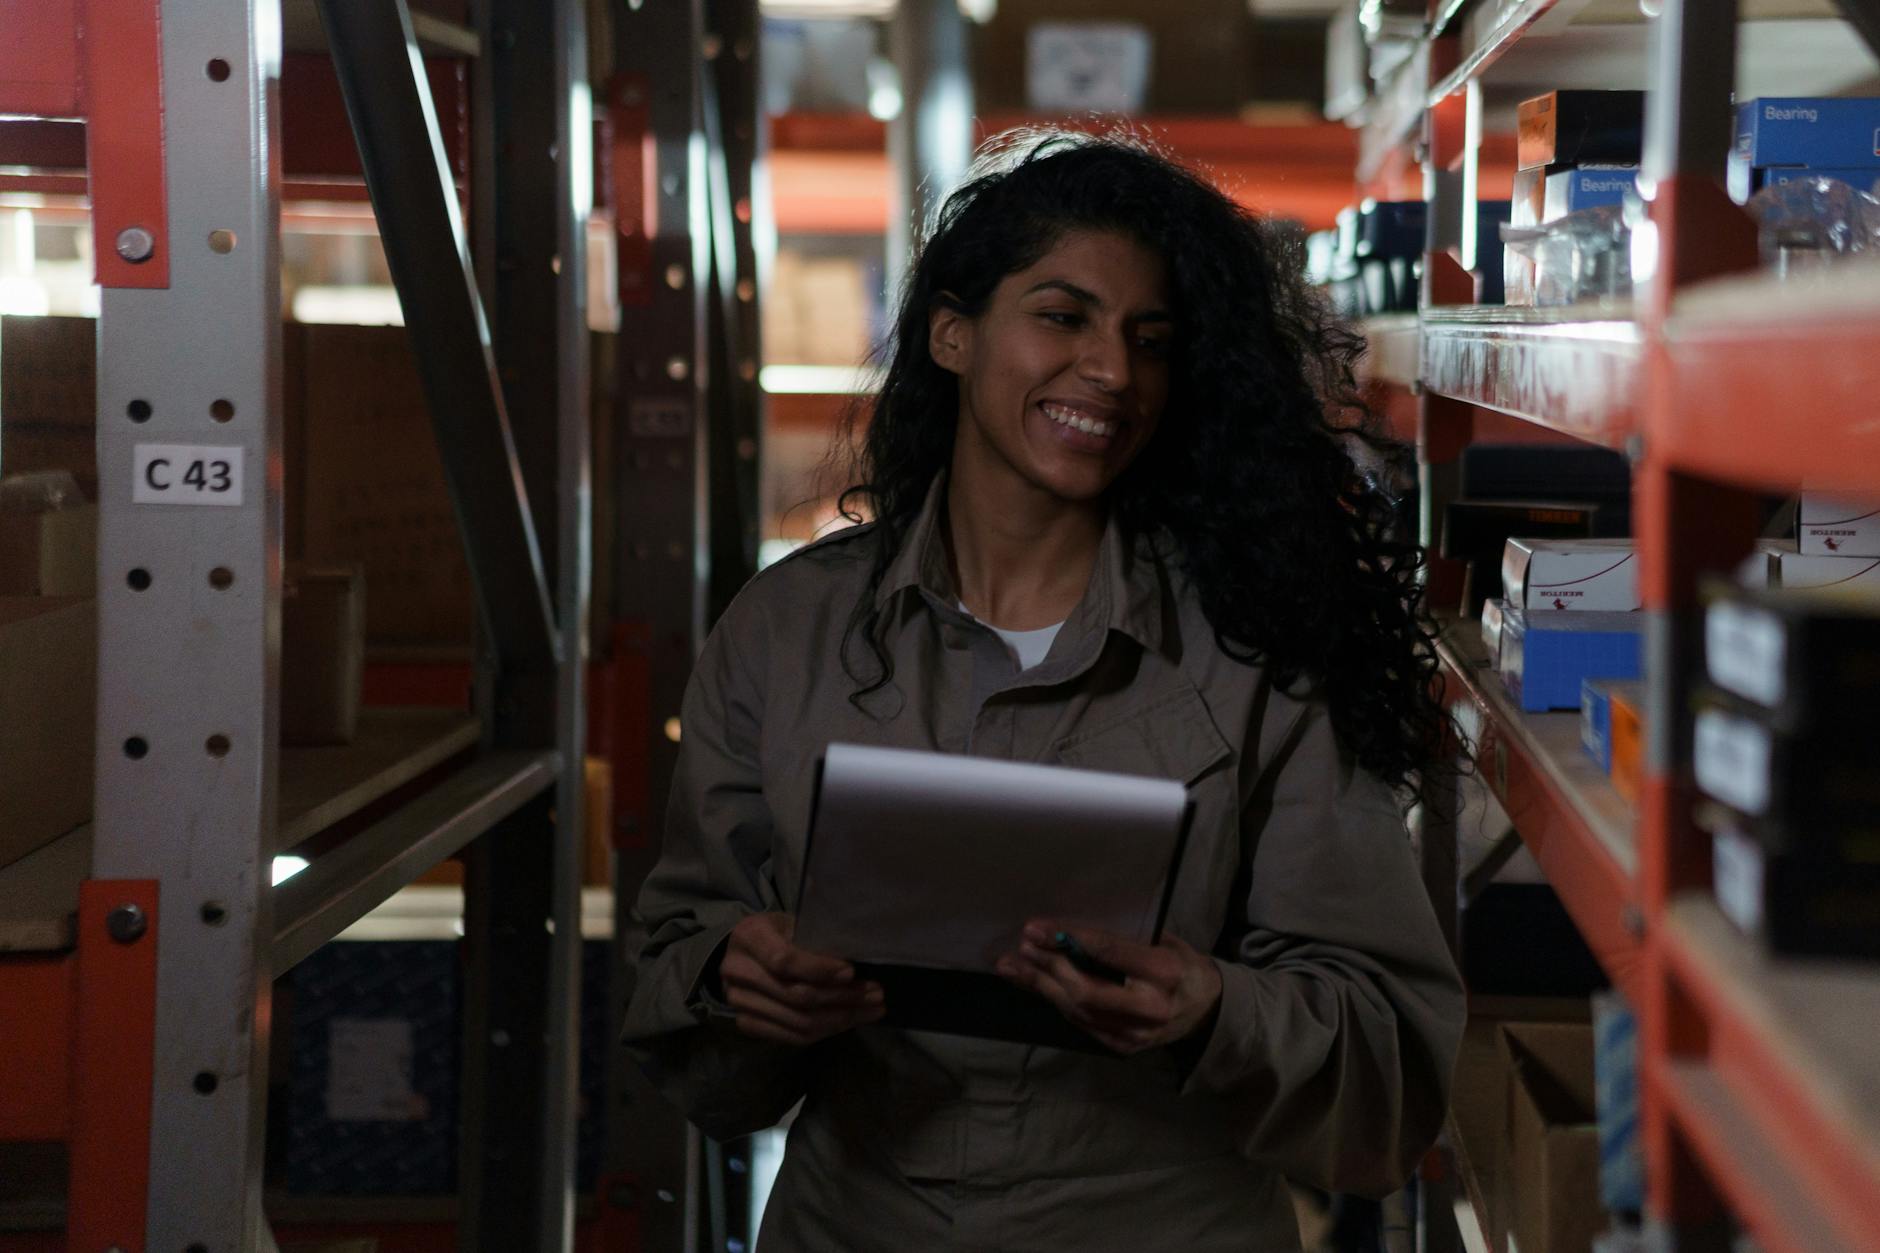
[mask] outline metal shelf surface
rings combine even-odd
[[[553,784],[558,770],[553,752],[496,752],[469,764],[399,810],[356,834],[277,888],[273,958],[276,975],[293,966],[433,865],[450,856]]]
[[[458,711],[370,709],[362,711],[356,741],[346,746],[283,749],[280,754],[278,849],[288,849],[344,820],[475,746],[480,732],[475,719]],[[72,946],[80,884],[92,874],[92,828],[86,824],[0,871],[0,952],[59,952]]]
[[[1880,981],[1870,964],[1776,958],[1734,928],[1706,895],[1693,893],[1672,901],[1660,934],[1668,974],[1704,1019],[1707,1048],[1702,1059],[1678,1059],[1647,1081],[1660,1084],[1675,1115],[1701,1148],[1707,1139],[1720,1147],[1712,1172],[1739,1212],[1770,1227],[1796,1203],[1784,1192],[1793,1185],[1819,1218],[1781,1243],[1793,1249],[1880,1249],[1880,1050],[1874,1046],[1880,1017]],[[1823,1242],[1812,1242],[1805,1232],[1823,1231]],[[1770,1161],[1786,1164],[1780,1173],[1767,1170]]]
[[[1805,481],[1812,488],[1871,492],[1880,462],[1880,416],[1876,416],[1875,396],[1880,396],[1880,360],[1871,349],[1880,332],[1880,274],[1867,265],[1853,265],[1801,281],[1785,283],[1767,274],[1741,277],[1692,288],[1679,299],[1665,325],[1664,352],[1678,403],[1649,434],[1655,451],[1683,471],[1780,490],[1791,490]]]
[[[280,805],[277,850],[284,852],[363,809],[461,753],[474,747],[480,735],[478,720],[464,712],[427,709],[375,709],[362,712],[354,742],[341,746],[282,749],[281,756]]]
[[[1632,810],[1581,748],[1577,713],[1529,714],[1520,710],[1490,667],[1476,624],[1458,622],[1447,628],[1436,649],[1446,678],[1445,704],[1467,740],[1466,746],[1486,783],[1509,816],[1610,979],[1632,996],[1641,975],[1637,891],[1636,820]]]
[[[1427,391],[1499,411],[1570,436],[1621,449],[1635,429],[1636,406],[1642,377],[1639,327],[1625,314],[1602,308],[1531,310],[1471,307],[1445,309],[1426,315],[1422,324],[1421,377]]]

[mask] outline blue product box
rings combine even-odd
[[[1638,171],[1636,166],[1587,166],[1550,173],[1545,177],[1543,222],[1552,222],[1569,213],[1596,207],[1623,205],[1627,194],[1635,189]]]
[[[1739,104],[1733,155],[1750,168],[1793,166],[1820,169],[1859,169],[1880,167],[1880,98],[1760,98]]]
[[[1581,743],[1605,773],[1611,773],[1611,734],[1610,689],[1605,680],[1588,679],[1582,682],[1581,709]]]
[[[1594,1043],[1595,1102],[1599,1151],[1599,1185],[1603,1207],[1614,1214],[1638,1214],[1644,1206],[1644,1171],[1640,1133],[1636,1018],[1616,993],[1604,992],[1592,996]]]
[[[458,940],[336,941],[318,949],[286,976],[289,989],[291,1054],[282,1116],[272,1131],[270,1172],[294,1195],[432,1196],[452,1193],[457,1183],[462,1018],[462,974]],[[593,1188],[604,1156],[611,944],[589,939],[582,946],[576,1184],[582,1192]]]
[[[1503,682],[1525,712],[1580,709],[1582,685],[1586,679],[1642,678],[1642,618],[1636,612],[1522,611],[1510,605],[1503,618],[1501,658]]]

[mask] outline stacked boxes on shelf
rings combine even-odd
[[[1694,769],[1703,800],[1699,820],[1713,833],[1715,893],[1720,906],[1743,930],[1763,936],[1776,952],[1880,958],[1880,772],[1873,759],[1880,685],[1880,580],[1864,585],[1853,570],[1815,586],[1788,584],[1712,591],[1705,617],[1706,685],[1695,710]],[[1809,556],[1802,561],[1831,561],[1854,567],[1880,566],[1880,548],[1871,556]],[[1778,568],[1798,556],[1783,552]]]
[[[1564,304],[1593,297],[1622,296],[1630,291],[1630,273],[1620,208],[1635,186],[1642,145],[1644,93],[1636,91],[1555,91],[1522,102],[1518,109],[1517,163],[1509,224],[1511,236],[1504,263],[1508,304],[1523,306]]]
[[[1807,177],[1836,179],[1867,192],[1880,178],[1880,98],[1759,98],[1739,104],[1728,174],[1729,193],[1741,204],[1765,186]]]
[[[1583,708],[1583,686],[1590,680],[1635,679],[1641,674],[1641,631],[1638,618],[1639,594],[1632,541],[1621,539],[1541,539],[1513,536],[1505,540],[1500,580],[1503,596],[1483,604],[1484,638],[1507,689],[1528,712]]]

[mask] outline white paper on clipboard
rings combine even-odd
[[[998,956],[1016,948],[1024,921],[1044,915],[1147,942],[1154,940],[1186,830],[1188,796],[1181,783],[1145,777],[937,753],[832,743],[825,756],[798,906],[796,944],[855,961],[989,972]]]

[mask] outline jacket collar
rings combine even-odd
[[[1074,637],[1093,630],[1122,632],[1150,651],[1163,652],[1168,641],[1165,577],[1160,560],[1146,538],[1130,545],[1113,516],[1107,521],[1089,587],[1063,628]],[[932,601],[951,608],[959,599],[946,559],[943,531],[947,478],[944,471],[935,477],[920,511],[885,573],[874,599],[878,609],[909,589],[925,592]]]

